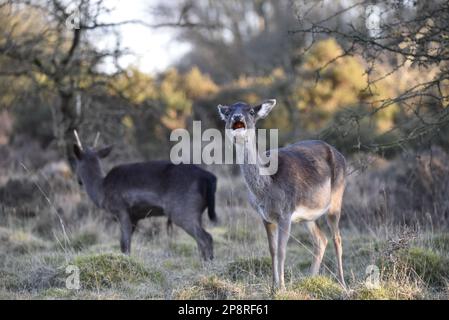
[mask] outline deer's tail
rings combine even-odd
[[[208,213],[209,219],[213,222],[217,222],[217,218],[215,210],[215,195],[216,189],[217,179],[215,176],[211,176],[207,181],[206,188],[206,200],[208,209]]]

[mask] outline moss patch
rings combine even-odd
[[[312,298],[310,295],[304,292],[300,291],[291,290],[287,290],[285,291],[277,292],[273,297],[273,299],[278,300],[311,300]]]
[[[403,284],[399,284],[392,282],[381,285],[377,288],[369,288],[364,285],[358,288],[352,293],[351,298],[357,300],[406,300],[417,299],[421,298],[421,294],[418,288],[410,286],[404,283]]]
[[[299,281],[293,286],[294,290],[305,296],[309,296],[314,299],[330,300],[333,299],[342,299],[344,292],[343,288],[336,282],[328,277],[324,276],[316,276],[312,277],[305,278]]]
[[[164,281],[164,275],[159,271],[150,271],[140,262],[130,257],[120,254],[104,253],[106,254],[101,254],[81,256],[77,257],[73,262],[80,270],[80,283],[83,288],[87,288],[110,287],[125,282],[134,282],[143,281],[147,279],[159,283]]]
[[[182,289],[175,294],[175,298],[183,300],[190,299],[210,299],[219,300],[232,299],[236,299],[242,296],[242,291],[240,287],[236,284],[230,283],[229,281],[221,279],[216,276],[211,276],[209,277],[204,277],[195,282],[191,287]]]

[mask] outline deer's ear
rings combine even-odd
[[[226,120],[229,115],[230,111],[230,107],[228,106],[224,106],[220,104],[220,105],[217,106],[220,116],[222,120],[226,121]]]
[[[254,108],[257,114],[257,118],[259,119],[263,119],[267,117],[267,116],[271,111],[276,104],[276,100],[275,99],[271,99],[265,101],[259,105],[255,107]]]
[[[97,156],[98,154],[99,158],[104,158],[108,156],[112,150],[113,148],[112,144],[111,146],[108,146],[101,149],[97,151]]]
[[[80,160],[81,160],[83,152],[82,151],[80,147],[78,146],[80,145],[74,144],[73,147],[74,154],[77,159]]]

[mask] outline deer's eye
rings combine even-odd
[[[253,109],[251,109],[249,113],[250,113],[250,115],[254,116],[255,114],[255,110]]]

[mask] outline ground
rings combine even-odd
[[[343,291],[334,278],[334,255],[332,241],[328,244],[320,276],[309,278],[308,271],[311,261],[311,245],[305,227],[297,224],[293,226],[286,261],[286,291],[273,293],[271,289],[271,269],[267,242],[261,220],[247,204],[244,184],[240,177],[227,174],[219,177],[216,211],[220,221],[217,225],[210,224],[205,211],[204,220],[207,229],[214,238],[215,260],[205,263],[200,260],[194,240],[178,227],[170,240],[166,234],[164,218],[152,218],[141,222],[133,239],[131,257],[124,256],[119,251],[119,227],[105,212],[95,208],[74,181],[61,179],[44,183],[40,177],[27,178],[30,184],[22,188],[29,191],[27,200],[14,204],[4,187],[0,193],[4,200],[0,230],[0,298],[6,299],[241,299],[449,299],[448,288],[449,236],[442,232],[385,226],[363,231],[348,224],[342,228],[345,273],[348,289]],[[71,267],[79,268],[80,288],[76,289]],[[324,220],[320,223],[327,234],[328,230]],[[49,203],[37,186],[47,193]],[[25,181],[19,175],[16,181]]]

